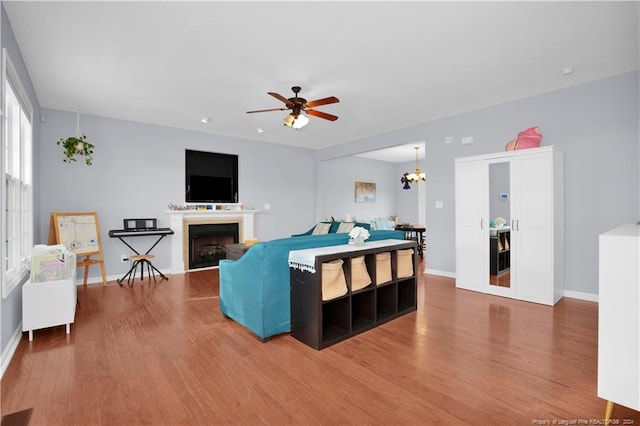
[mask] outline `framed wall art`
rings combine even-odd
[[[359,182],[355,181],[355,203],[375,203],[376,199],[376,183],[368,182]]]

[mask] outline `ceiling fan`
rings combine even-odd
[[[322,118],[331,121],[336,121],[338,116],[315,110],[314,107],[340,102],[338,98],[334,96],[324,98],[312,101],[308,101],[304,98],[298,97],[298,93],[302,90],[300,86],[294,86],[290,89],[294,92],[295,96],[291,98],[287,98],[275,92],[268,92],[268,94],[283,102],[287,108],[277,108],[247,111],[247,113],[253,113],[275,111],[284,111],[289,110],[293,111],[284,119],[284,125],[298,129],[302,127],[308,123],[308,119],[302,112],[306,114]]]

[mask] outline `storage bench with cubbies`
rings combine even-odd
[[[318,350],[334,344],[405,314],[416,310],[417,292],[416,270],[417,266],[417,247],[415,241],[397,240],[370,241],[362,245],[344,245],[292,251],[289,256],[291,292],[291,333],[294,338]]]

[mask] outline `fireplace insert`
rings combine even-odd
[[[226,258],[226,246],[229,244],[235,244],[239,242],[238,223],[215,223],[213,224],[189,224],[189,269],[196,269],[214,266],[218,266],[219,260]]]

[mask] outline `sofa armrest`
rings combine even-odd
[[[262,272],[264,247],[259,243],[252,246],[239,260],[219,260],[219,272],[220,292],[219,303],[221,312],[225,315],[244,325],[260,337],[265,338],[262,319],[262,312],[264,308],[263,276]]]

